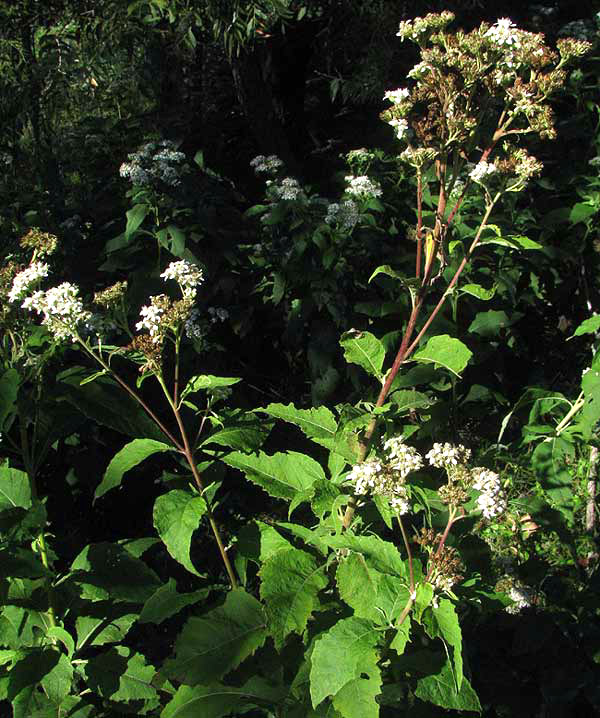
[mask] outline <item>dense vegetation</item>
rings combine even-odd
[[[506,2],[491,14],[483,2],[216,0],[57,1],[0,2],[0,167],[0,714],[20,718],[111,718],[115,716],[315,718],[433,717],[478,714],[491,718],[586,717],[600,711],[600,589],[597,488],[600,404],[599,314],[600,115],[598,111],[600,8],[588,1],[569,7]]]

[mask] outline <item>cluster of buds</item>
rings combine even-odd
[[[275,155],[263,156],[265,155],[258,155],[250,162],[250,166],[254,169],[255,173],[260,174],[258,173],[276,174],[283,165],[283,163],[281,159]]]
[[[533,589],[527,586],[511,575],[507,575],[498,581],[495,587],[498,592],[506,593],[513,603],[505,608],[507,613],[515,615],[519,613],[524,609],[532,606],[535,602],[535,598]]]
[[[429,582],[437,593],[451,593],[453,586],[460,582],[463,578],[464,565],[459,553],[454,547],[448,546],[444,541],[442,545],[442,534],[426,528],[422,528],[420,533],[415,540],[428,556],[427,573]]]
[[[58,239],[55,235],[42,231],[38,228],[31,228],[20,240],[20,247],[33,251],[33,259],[49,256],[55,252],[58,246]]]
[[[359,219],[359,209],[357,204],[351,199],[347,199],[337,203],[329,203],[324,221],[329,225],[336,225],[344,231],[351,231],[355,226]]]
[[[113,309],[119,307],[122,303],[127,290],[127,281],[119,281],[107,288],[94,294],[94,303],[107,309]]]
[[[421,59],[407,76],[415,81],[412,87],[387,91],[383,97],[393,105],[382,113],[381,118],[393,127],[397,137],[409,145],[402,157],[418,169],[424,165],[416,152],[424,149],[431,150],[428,161],[440,159],[451,169],[453,176],[439,176],[440,182],[450,184],[457,179],[468,160],[468,154],[476,147],[490,148],[507,135],[536,134],[541,138],[555,139],[554,116],[547,100],[565,84],[566,74],[563,68],[571,60],[582,56],[590,50],[591,44],[582,39],[566,38],[557,41],[558,53],[546,46],[543,34],[522,31],[508,18],[499,19],[495,24],[484,23],[469,32],[449,32],[448,27],[455,17],[450,11],[401,22],[397,36],[414,42],[420,47]],[[498,166],[497,159],[490,163],[486,155],[470,174],[470,180],[483,185]],[[512,192],[522,188],[524,175],[531,176],[537,172],[539,163],[532,159],[514,168],[520,183],[509,185]],[[481,107],[497,108],[495,125],[481,115]],[[447,162],[450,152],[455,158]]]
[[[359,176],[348,175],[345,178],[347,185],[345,192],[355,198],[360,199],[369,199],[374,197],[378,197],[382,195],[382,191],[378,184],[365,175]]]
[[[120,168],[120,176],[130,180],[133,185],[140,187],[150,187],[164,185],[176,187],[180,184],[186,158],[184,154],[178,151],[175,143],[169,140],[147,143],[137,151],[128,155],[128,162],[123,163]]]
[[[267,193],[270,198],[276,201],[284,200],[287,201],[293,201],[307,198],[297,179],[290,177],[286,177],[279,181],[273,180],[267,180]]]

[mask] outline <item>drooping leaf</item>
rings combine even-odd
[[[206,598],[210,590],[206,588],[201,590],[189,593],[177,593],[176,586],[174,579],[170,579],[167,583],[162,586],[146,601],[138,618],[138,623],[150,623],[159,624],[177,613],[189,605],[193,605]]]
[[[385,357],[385,350],[383,345],[372,333],[351,330],[342,335],[340,340],[340,344],[344,350],[344,356],[347,362],[357,364],[367,371],[367,373],[382,381],[382,368]]]
[[[431,338],[424,347],[411,357],[413,360],[421,363],[431,363],[443,366],[456,375],[460,377],[460,372],[465,368],[471,357],[472,353],[460,340],[453,338],[448,335],[440,335]]]
[[[294,499],[299,492],[306,492],[316,480],[325,480],[325,475],[323,469],[315,460],[308,456],[300,453],[291,451],[270,456],[261,451],[257,455],[234,452],[223,458],[228,465],[243,471],[249,480],[260,486],[272,496],[290,501]]]
[[[417,409],[427,408],[431,406],[432,400],[424,393],[413,390],[396,390],[388,397],[388,401],[394,405],[394,409],[399,413]]]
[[[595,362],[589,371],[584,374],[581,384],[584,395],[584,403],[581,412],[579,424],[585,439],[589,440],[597,425],[600,420],[600,373],[598,364]]]
[[[138,616],[131,604],[123,603],[117,603],[107,600],[105,601],[87,602],[79,609],[75,624],[77,637],[76,648],[78,652],[87,646],[98,646],[110,643],[121,643],[136,620]]]
[[[328,584],[323,565],[319,566],[311,555],[301,550],[291,547],[286,550],[277,552],[265,561],[260,571],[261,583],[260,595],[264,603],[270,632],[278,649],[282,647],[286,636],[293,632],[302,634],[312,613],[319,605],[317,594]]]
[[[206,512],[207,506],[204,498],[186,491],[176,489],[158,497],[154,503],[153,517],[154,525],[160,537],[165,544],[170,555],[189,571],[197,576],[201,575],[193,565],[190,558],[190,549],[192,534],[198,528],[200,521]]]
[[[441,668],[438,673],[418,679],[415,695],[422,700],[444,708],[451,709],[477,712],[481,712],[481,706],[477,696],[466,677],[463,679],[460,691],[456,691],[452,668],[450,663],[446,661]]]
[[[99,498],[112,489],[118,487],[121,483],[124,474],[150,456],[160,452],[168,451],[172,449],[168,444],[151,439],[135,439],[127,444],[113,457],[108,466],[101,482],[96,489],[94,496],[94,500]]]
[[[381,691],[381,671],[376,665],[368,667],[368,678],[361,677],[350,681],[343,686],[333,698],[333,705],[341,714],[345,718],[380,718],[380,707],[376,700]]]
[[[69,659],[55,648],[42,648],[23,652],[20,657],[13,665],[8,676],[7,696],[10,701],[19,704],[31,704],[30,690],[42,686],[49,701],[57,707],[70,692],[73,675],[73,668]],[[30,707],[29,716],[33,712]]]
[[[0,549],[0,578],[27,578],[34,579],[46,577],[50,575],[49,571],[45,568],[40,559],[39,555],[30,550],[18,547],[10,548]]]
[[[396,633],[390,645],[391,648],[395,650],[398,655],[402,655],[409,640],[411,619],[408,614],[401,625],[397,626]]]
[[[340,561],[336,574],[336,581],[341,599],[354,610],[354,615],[360,618],[372,620],[379,623],[383,617],[376,607],[379,581],[381,574],[370,568],[361,554],[351,553],[348,557]]]
[[[566,458],[572,458],[573,446],[560,437],[553,437],[548,441],[541,442],[535,449],[531,458],[531,462],[543,489],[553,504],[567,516],[572,516],[573,502],[574,478],[566,463]]]
[[[127,220],[124,234],[126,242],[137,231],[143,222],[150,210],[149,206],[145,204],[136,204],[129,210],[126,213]]]
[[[0,430],[2,430],[5,420],[13,410],[17,397],[17,393],[19,388],[20,380],[18,372],[14,368],[10,368],[3,373],[0,377]]]
[[[571,224],[584,223],[592,216],[597,213],[597,208],[591,205],[583,203],[576,203],[571,210],[569,217],[569,221]]]
[[[147,664],[143,656],[123,646],[115,646],[85,662],[84,670],[88,684],[92,691],[102,697],[113,701],[156,700],[158,696],[152,682],[156,672],[153,666]]]
[[[497,287],[495,284],[491,289],[487,289],[477,284],[469,283],[459,287],[458,291],[463,293],[468,294],[477,298],[485,301],[490,300],[495,295]]]
[[[510,317],[503,311],[490,310],[478,313],[468,329],[469,332],[478,334],[484,337],[490,337],[497,336],[501,330],[508,328],[522,318],[522,313],[514,312]]]
[[[440,637],[450,648],[450,655],[453,665],[457,691],[460,691],[463,679],[462,642],[462,635],[457,615],[453,605],[448,599],[441,598],[437,607],[432,607],[423,614],[423,624],[430,638]]]
[[[176,642],[174,658],[168,661],[165,668],[167,675],[189,685],[203,684],[218,680],[230,672],[262,645],[267,635],[265,618],[261,604],[253,597],[242,589],[236,589],[228,593],[223,605],[210,611],[203,616],[189,618]]]
[[[346,549],[362,554],[368,566],[380,572],[405,578],[407,574],[406,566],[396,546],[374,535],[352,536],[347,534],[322,537],[333,550]],[[415,566],[419,564],[414,561]]]
[[[363,673],[374,678],[378,675],[377,656],[375,649],[379,635],[370,621],[355,617],[351,617],[340,620],[330,629],[316,640],[311,660],[310,683],[310,690],[313,707],[317,707],[327,696],[334,696],[349,682],[360,678]]]
[[[272,423],[259,419],[255,414],[244,412],[230,413],[222,412],[219,417],[226,425],[212,434],[202,442],[201,446],[214,444],[244,451],[255,451],[260,448],[272,429]]]
[[[29,479],[25,472],[11,468],[7,464],[0,466],[0,511],[15,508],[20,508],[27,509],[31,507],[31,491]]]

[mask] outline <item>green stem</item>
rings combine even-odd
[[[412,553],[405,529],[400,515],[397,515],[398,521],[404,542],[407,553],[409,565],[410,588],[411,596],[415,590],[414,576],[413,559]]]
[[[557,437],[566,428],[575,414],[584,406],[585,400],[584,392],[582,391],[578,397],[569,411],[557,426],[555,432]]]

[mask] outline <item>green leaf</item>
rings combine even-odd
[[[521,235],[509,235],[507,238],[518,245],[523,249],[528,250],[543,250],[543,245],[528,238],[528,237]]]
[[[271,431],[273,424],[265,421],[253,414],[242,412],[236,413],[226,416],[224,412],[220,412],[220,419],[224,422],[225,426],[211,435],[202,442],[201,446],[215,444],[239,450],[254,451],[260,448]]]
[[[590,439],[600,419],[600,374],[597,363],[588,371],[583,376],[581,384],[585,399],[581,412],[580,421],[583,436],[586,440]]]
[[[0,467],[0,511],[16,508],[21,508],[28,509],[32,506],[31,495],[31,491],[29,479],[25,472],[11,468],[5,464]]]
[[[340,620],[330,629],[316,640],[311,660],[310,689],[312,704],[315,709],[327,696],[334,696],[349,682],[360,678],[363,673],[374,678],[378,675],[377,661],[378,657],[375,649],[378,639],[378,632],[374,630],[371,622],[357,617],[351,617]]]
[[[1,375],[0,380],[0,430],[2,430],[5,420],[12,412],[16,402],[18,389],[20,384],[20,378],[18,373],[15,368],[10,368]]]
[[[257,676],[252,678],[242,687],[226,686],[214,683],[209,685],[181,686],[175,695],[162,712],[160,718],[221,718],[231,715],[234,711],[247,713],[241,708],[248,705],[253,706],[264,704],[271,705],[278,704],[285,697],[282,689],[272,686],[262,678]]]
[[[85,663],[84,670],[90,689],[103,698],[115,701],[150,700],[157,699],[158,695],[152,683],[156,672],[153,666],[147,664],[142,655],[122,646],[117,646],[109,649],[103,653],[90,659]]]
[[[401,625],[397,627],[396,633],[390,645],[391,648],[395,650],[398,655],[403,655],[405,648],[409,641],[411,620],[409,613],[406,617]]]
[[[68,657],[71,658],[75,649],[75,643],[70,633],[69,633],[63,628],[59,626],[53,626],[48,629],[45,637],[51,641],[57,640],[60,641],[67,650]]]
[[[309,409],[298,409],[292,404],[286,405],[279,403],[271,403],[265,408],[255,410],[257,411],[264,412],[273,417],[294,424],[299,427],[308,438],[315,439],[334,439],[337,427],[337,423],[333,414],[329,409],[323,406]]]
[[[342,535],[323,536],[323,540],[334,550],[347,549],[363,555],[369,567],[378,571],[403,578],[407,576],[405,564],[396,546],[373,535],[353,536],[345,534]]]
[[[416,409],[421,409],[430,407],[433,402],[426,394],[413,390],[397,390],[392,393],[388,399],[394,406],[394,409],[398,412],[407,412]]]
[[[162,442],[156,441],[152,439],[135,439],[123,447],[112,459],[104,474],[102,481],[96,489],[94,496],[94,500],[96,500],[112,489],[120,486],[124,474],[147,458],[157,453],[172,450],[172,447]]]
[[[177,257],[182,257],[185,251],[186,241],[185,233],[174,225],[168,225],[166,228],[170,238],[170,244],[169,249],[170,253]]]
[[[471,357],[472,353],[460,340],[453,338],[448,335],[440,335],[431,338],[423,348],[413,355],[412,360],[422,363],[431,363],[443,366],[456,375],[460,377],[460,372],[465,368]]]
[[[160,584],[158,577],[143,561],[132,556],[122,547],[116,544],[104,542],[89,545],[83,549],[71,565],[72,573],[68,580],[77,584],[82,598],[94,601],[111,599],[144,603]]]
[[[477,284],[469,283],[458,288],[458,291],[462,293],[468,294],[484,301],[490,300],[496,294],[497,285],[494,285],[491,289],[487,289]]]
[[[501,330],[511,326],[522,318],[522,313],[516,312],[509,317],[504,311],[489,310],[489,311],[478,313],[468,329],[469,332],[478,334],[485,337],[490,337],[497,336]]]
[[[583,203],[576,203],[573,207],[569,215],[569,221],[571,224],[584,223],[592,216],[597,213],[597,208],[593,206]]]
[[[191,617],[186,623],[176,642],[174,658],[168,661],[164,668],[168,676],[190,685],[208,683],[219,679],[233,670],[265,642],[266,635],[265,618],[261,604],[253,597],[242,589],[235,589],[228,593],[223,605],[210,611],[201,617]]]
[[[597,334],[600,330],[600,315],[596,315],[587,319],[580,324],[577,328],[574,333],[569,339],[586,334]]]
[[[24,717],[32,715],[35,702],[32,693],[41,686],[50,702],[57,707],[66,697],[70,691],[73,674],[73,669],[68,658],[57,650],[52,648],[44,648],[20,653],[21,657],[13,665],[8,675],[7,698],[13,704],[14,716],[20,715]]]
[[[456,686],[456,690],[460,691],[463,679],[462,642],[462,635],[457,615],[453,605],[448,599],[441,598],[436,608],[432,608],[424,613],[423,620],[423,624],[428,634],[431,638],[440,637],[451,649],[451,657],[454,667]]]
[[[388,265],[381,265],[374,270],[368,281],[370,283],[378,274],[383,274],[397,280],[409,291],[411,298],[411,302],[414,307],[416,297],[421,287],[421,280],[414,278],[409,278],[393,269]]]
[[[376,700],[381,691],[381,674],[379,668],[375,666],[369,666],[369,678],[358,678],[350,681],[340,689],[333,699],[333,706],[341,713],[344,718],[380,718],[380,707]]]
[[[437,371],[435,365],[420,365],[414,366],[400,374],[400,371],[392,382],[391,391],[394,391],[398,389],[426,384],[428,385],[440,379],[440,375]]]
[[[535,449],[531,458],[531,463],[543,489],[550,500],[558,509],[568,517],[572,516],[573,505],[574,478],[566,462],[566,458],[572,458],[573,449],[571,445],[560,437],[555,437],[548,441],[542,441]]]
[[[460,691],[456,693],[454,678],[450,663],[446,661],[438,673],[426,676],[418,680],[415,695],[422,700],[444,708],[450,709],[481,712],[481,707],[478,697],[467,679],[463,679]]]
[[[261,583],[260,594],[265,606],[270,632],[275,641],[276,648],[280,650],[287,635],[293,632],[302,634],[312,613],[320,605],[317,596],[318,592],[326,587],[328,582],[324,572],[324,566],[318,566],[314,558],[306,552],[291,547],[287,550],[279,551],[265,561],[260,571]]]
[[[371,333],[354,330],[350,330],[342,335],[340,343],[344,350],[344,356],[347,362],[357,364],[367,371],[366,372],[382,381],[382,368],[385,357],[385,350],[383,344]]]
[[[419,583],[416,587],[416,597],[413,612],[413,618],[419,623],[421,623],[422,616],[426,608],[430,605],[433,598],[433,586],[429,583]]]
[[[121,643],[138,617],[131,604],[123,603],[117,603],[107,600],[90,603],[86,602],[79,610],[75,624],[77,636],[76,650],[80,652],[85,646],[98,646],[110,643]]]
[[[219,377],[211,375],[197,375],[190,378],[181,394],[181,401],[190,394],[203,390],[208,390],[221,387],[225,387],[233,385],[241,381],[241,378],[227,377]]]
[[[296,498],[298,492],[306,492],[316,480],[325,480],[325,475],[321,466],[313,458],[297,452],[278,453],[270,456],[260,451],[257,455],[234,452],[223,458],[225,463],[244,472],[247,478],[254,483],[260,486],[272,496],[290,501]]]
[[[150,211],[150,207],[145,204],[138,204],[126,212],[127,221],[124,234],[124,238],[127,242],[131,236],[137,231]]]
[[[145,603],[140,614],[138,621],[140,623],[150,623],[159,624],[182,610],[189,605],[193,605],[206,598],[211,589],[206,588],[190,593],[177,593],[176,586],[174,579],[169,579],[169,581],[158,589]]]
[[[351,553],[348,557],[340,561],[336,574],[336,581],[340,598],[354,610],[354,615],[360,618],[368,619],[380,623],[383,615],[376,608],[377,603],[378,585],[381,574],[370,568],[361,554]]]
[[[18,547],[10,548],[0,549],[0,578],[32,578],[30,579],[44,578],[50,576],[49,571],[45,568],[37,554],[30,550]]]
[[[158,497],[154,503],[153,517],[154,525],[161,539],[165,544],[170,555],[192,573],[201,576],[192,563],[190,557],[190,545],[193,532],[198,528],[200,521],[208,508],[204,498],[185,491],[176,489]]]

